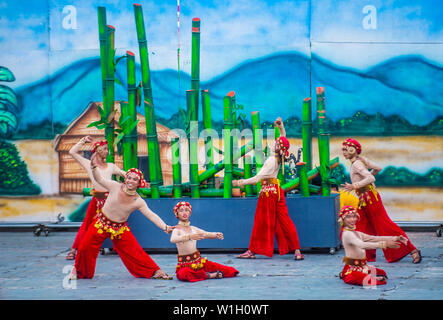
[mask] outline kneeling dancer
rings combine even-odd
[[[136,191],[138,187],[144,187],[145,183],[143,173],[135,168],[129,169],[126,174],[124,183],[104,179],[97,170],[95,155],[91,157],[91,168],[94,178],[109,191],[107,200],[99,212],[97,218],[93,223],[93,227],[89,228],[78,250],[75,262],[75,267],[72,272],[71,279],[83,278],[93,278],[95,272],[96,260],[98,256],[101,245],[105,239],[110,238],[113,242],[114,248],[117,252],[128,270],[134,277],[141,278],[149,278],[169,280],[173,278],[162,271],[159,267],[141,247],[131,232],[127,224],[127,219],[132,212],[138,210],[150,220],[158,227],[166,233],[170,233],[175,228],[169,226],[155,213],[149,209],[145,201],[138,195]]]
[[[365,250],[370,249],[375,249],[379,248],[384,249],[389,248],[396,249],[400,247],[400,243],[406,244],[409,240],[402,236],[372,236],[355,230],[357,221],[359,217],[357,210],[351,206],[344,206],[340,211],[339,218],[339,222],[343,227],[341,236],[346,256],[342,259],[345,265],[339,277],[346,283],[355,285],[370,286],[386,284],[387,275],[385,271],[367,264],[366,254]]]
[[[209,279],[220,279],[226,277],[234,277],[240,272],[232,267],[223,265],[210,261],[206,258],[202,258],[196,247],[197,240],[206,239],[218,239],[223,240],[223,233],[217,232],[208,232],[191,225],[189,219],[192,213],[192,207],[188,202],[182,201],[175,205],[173,209],[174,213],[178,220],[178,224],[172,232],[170,241],[177,245],[178,255],[178,263],[176,269],[177,280],[193,282]]]

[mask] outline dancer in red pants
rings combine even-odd
[[[74,260],[78,249],[89,227],[96,216],[99,209],[103,207],[108,193],[105,187],[101,185],[93,178],[90,166],[90,160],[83,157],[80,153],[81,149],[85,143],[89,143],[93,141],[88,135],[79,140],[79,142],[70,149],[69,153],[86,171],[90,179],[93,186],[93,190],[92,192],[93,196],[90,202],[81,226],[77,234],[71,249],[65,258],[68,260]],[[101,140],[94,143],[92,149],[92,153],[97,155],[97,169],[105,179],[111,179],[112,175],[118,175],[124,177],[125,172],[117,167],[114,163],[107,163],[106,159],[108,152],[108,142],[105,140]]]
[[[257,174],[252,178],[240,180],[233,180],[232,186],[240,186],[248,184],[255,184],[261,181],[261,188],[255,214],[254,223],[248,251],[236,257],[240,258],[251,259],[255,258],[255,254],[259,254],[272,257],[274,250],[274,235],[276,239],[280,255],[295,251],[294,260],[303,260],[304,258],[300,251],[300,245],[296,228],[289,216],[284,193],[277,178],[280,166],[284,164],[284,156],[288,157],[289,142],[286,138],[285,130],[280,117],[274,123],[279,127],[281,136],[276,140],[271,148],[272,155],[264,162],[263,166]]]
[[[91,169],[94,177],[98,182],[109,190],[108,198],[100,212],[92,227],[89,228],[78,250],[74,268],[70,277],[71,279],[84,278],[93,278],[95,272],[96,260],[98,256],[101,245],[106,238],[110,238],[113,242],[114,248],[117,252],[128,270],[133,276],[137,277],[161,279],[173,279],[164,272],[158,266],[140,246],[131,232],[126,222],[130,214],[134,211],[138,210],[149,219],[158,227],[166,233],[170,233],[174,228],[167,225],[159,216],[149,209],[145,202],[136,192],[137,188],[145,186],[143,175],[138,169],[132,168],[127,171],[124,184],[110,180],[106,180],[101,176],[97,169],[95,154],[91,159]]]
[[[382,285],[386,284],[387,275],[384,270],[368,265],[367,262],[365,250],[371,249],[374,250],[378,248],[395,250],[399,248],[401,244],[407,244],[408,239],[402,235],[398,236],[373,236],[357,231],[356,226],[359,216],[357,210],[351,206],[345,206],[340,210],[339,219],[339,223],[343,226],[341,236],[346,256],[342,259],[345,265],[339,277],[346,283],[355,285],[368,286]]]
[[[404,231],[390,219],[384,207],[380,194],[375,188],[374,182],[375,180],[375,175],[381,171],[380,167],[360,155],[362,149],[360,143],[354,139],[348,139],[343,142],[342,150],[343,156],[351,162],[350,176],[352,184],[346,183],[341,186],[348,192],[355,190],[359,198],[358,212],[360,216],[360,220],[357,224],[357,230],[367,234],[381,236],[395,235],[407,237]],[[420,251],[409,241],[405,244],[401,244],[399,250],[393,250],[389,248],[382,249],[387,262],[395,262],[400,260],[407,255],[411,254],[413,263],[420,263],[422,259]],[[376,257],[376,250],[367,249],[366,254],[368,261],[375,261]]]
[[[223,234],[219,232],[208,232],[191,225],[189,219],[192,213],[192,207],[188,202],[182,201],[175,205],[173,210],[175,215],[178,220],[178,224],[171,234],[171,242],[176,244],[178,252],[178,263],[176,269],[177,280],[193,282],[209,279],[219,279],[227,277],[234,277],[240,272],[234,268],[210,261],[206,258],[202,258],[196,247],[197,240],[206,239],[218,239],[223,240]]]

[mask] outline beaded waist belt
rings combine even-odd
[[[106,199],[109,193],[106,191],[98,191],[94,189],[92,189],[91,194],[94,197],[98,199]]]
[[[372,204],[372,200],[370,196],[371,191],[375,198],[375,201],[378,201],[378,193],[374,186],[373,185],[369,185],[362,188],[357,189],[356,192],[359,197],[359,204],[358,208],[360,209],[360,208],[365,206],[369,203],[370,204]]]
[[[354,259],[346,257],[344,257],[343,260],[344,263],[351,266],[359,266],[357,267],[365,266],[367,264],[367,260],[366,258],[362,259]]]
[[[130,231],[126,221],[124,222],[115,222],[111,220],[105,216],[100,208],[98,211],[97,219],[94,225],[97,229],[97,231],[100,235],[104,232],[110,233],[111,235],[111,239],[112,239],[116,238],[121,239],[121,234],[122,234],[126,231]]]
[[[207,258],[202,258],[199,251],[197,251],[192,254],[188,255],[178,255],[178,261],[176,269],[177,270],[181,268],[188,267],[193,269],[194,270],[199,270],[203,268],[207,260]]]
[[[260,196],[264,194],[269,198],[269,194],[278,194],[278,200],[280,200],[280,182],[278,179],[274,178],[270,178],[266,179],[262,179],[261,182]]]

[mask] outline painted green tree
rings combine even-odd
[[[21,158],[15,145],[5,140],[12,138],[18,127],[19,106],[17,97],[14,91],[9,87],[4,85],[0,85],[0,195],[35,195],[41,193],[41,189],[30,179],[26,164]],[[15,81],[14,75],[8,68],[0,66],[0,81],[5,82],[11,82]]]

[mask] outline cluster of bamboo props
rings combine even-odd
[[[325,93],[323,87],[316,88],[317,100],[318,145],[319,151],[319,158],[320,166],[312,169],[312,127],[311,97],[303,100],[302,134],[303,152],[303,162],[297,163],[297,177],[281,186],[285,192],[298,188],[303,196],[309,196],[311,192],[316,194],[320,191],[322,196],[329,196],[331,193],[331,184],[338,184],[336,180],[331,178],[331,171],[339,165],[339,158],[330,159],[329,148],[329,133],[327,132],[325,102]],[[308,182],[319,176],[321,177],[321,187],[310,184]]]
[[[107,161],[114,162],[115,158],[115,146],[119,146],[119,150],[123,149],[124,170],[138,166],[137,155],[137,117],[136,107],[140,105],[141,87],[143,91],[148,147],[149,175],[153,198],[160,198],[159,188],[163,184],[159,146],[157,135],[150,75],[147,43],[142,8],[140,4],[133,4],[142,73],[142,80],[139,86],[136,86],[135,55],[128,50],[124,56],[115,59],[115,28],[107,24],[105,7],[98,7],[98,22],[103,94],[103,108],[98,107],[100,120],[91,123],[88,127],[94,126],[105,131],[105,137],[110,146]],[[114,97],[115,91],[115,82],[120,83],[115,76],[116,66],[124,57],[127,61],[127,80],[128,102],[120,102],[121,114],[118,124],[120,128],[115,128],[115,117],[116,113]]]
[[[251,113],[252,131],[252,140],[238,148],[238,137],[235,131],[239,128],[239,117],[244,119],[244,115],[237,115],[237,111],[241,110],[242,106],[237,106],[235,93],[231,91],[223,99],[224,112],[223,151],[224,159],[215,164],[211,112],[210,91],[206,89],[200,91],[200,18],[193,18],[192,26],[191,89],[186,91],[187,116],[186,131],[189,150],[189,182],[183,183],[180,150],[180,138],[172,138],[171,143],[173,178],[173,185],[163,186],[159,147],[155,119],[146,34],[141,4],[134,4],[134,11],[141,64],[142,80],[140,85],[136,87],[135,58],[133,52],[127,51],[125,56],[115,60],[114,42],[115,28],[106,24],[106,8],[98,7],[99,34],[103,89],[103,109],[99,108],[101,119],[91,124],[105,130],[105,136],[109,144],[114,146],[121,141],[123,150],[124,170],[137,166],[137,127],[136,108],[140,103],[141,88],[143,92],[147,134],[150,188],[138,189],[141,196],[154,198],[167,197],[179,198],[187,195],[193,198],[208,197],[218,197],[229,198],[233,196],[232,180],[242,177],[247,178],[252,177],[254,166],[256,174],[263,165],[265,156],[263,150],[263,133],[258,110]],[[297,163],[297,178],[285,182],[284,168],[283,164],[278,177],[285,192],[298,188],[303,196],[309,196],[311,192],[320,193],[324,196],[330,195],[330,185],[334,182],[330,177],[331,170],[339,165],[338,158],[329,160],[329,135],[326,130],[324,88],[317,88],[318,142],[320,166],[312,169],[312,129],[311,98],[306,98],[303,102],[303,121],[302,125],[303,147],[303,162]],[[116,63],[123,58],[127,59],[127,80],[128,102],[121,102],[121,115],[118,128],[114,128],[114,88]],[[198,119],[199,99],[201,102],[204,128],[207,134],[205,138],[206,171],[198,172]],[[258,195],[259,186],[244,186],[244,195],[249,197]],[[215,188],[215,175],[224,169],[223,188]],[[308,183],[319,175],[321,176],[321,187]],[[114,148],[109,148],[108,161],[114,161]],[[280,137],[279,129],[275,128],[274,138]],[[254,149],[254,157],[249,157],[248,153]],[[238,166],[241,159],[243,164],[243,170]],[[89,189],[84,189],[84,195],[89,194]]]

